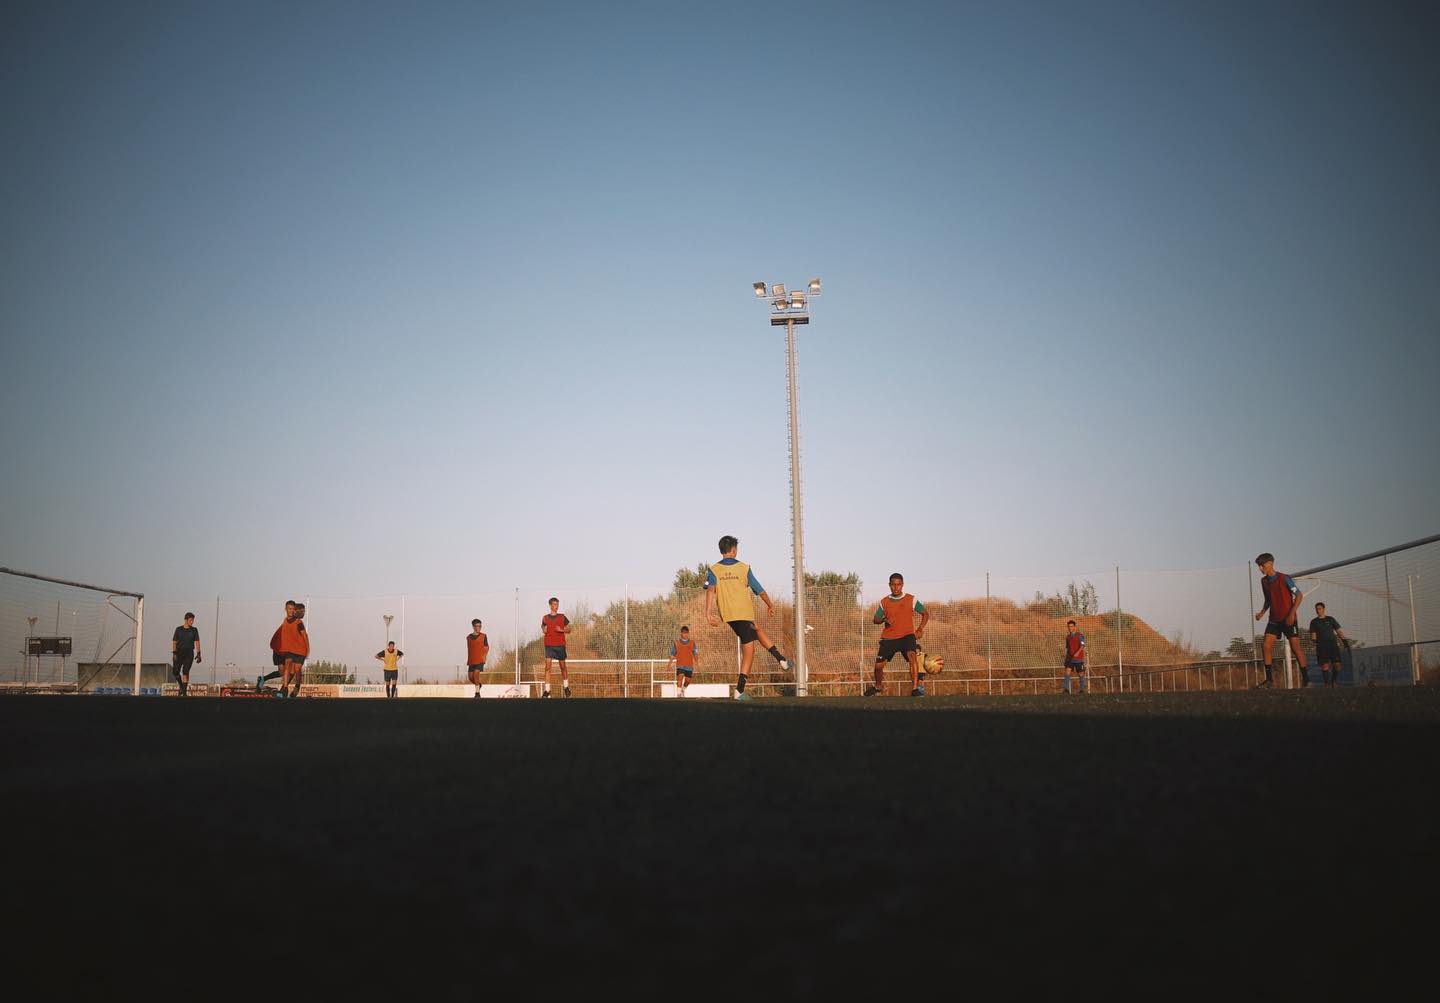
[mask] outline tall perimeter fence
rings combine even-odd
[[[522,588],[454,595],[284,596],[261,600],[198,596],[175,600],[35,579],[0,569],[0,687],[98,692],[164,690],[173,632],[188,611],[196,614],[203,660],[191,669],[192,689],[249,683],[271,669],[269,642],[289,597],[305,602],[312,647],[306,682],[376,682],[383,667],[374,657],[390,637],[404,653],[401,680],[413,684],[465,681],[465,638],[475,617],[492,643],[485,678],[493,682],[537,682],[544,666],[539,622],[554,595],[574,626],[567,640],[571,684],[577,696],[656,696],[673,677],[666,662],[681,626],[689,626],[699,648],[695,682],[733,683],[740,651],[731,631],[706,623],[704,594],[681,575],[671,587]],[[1250,688],[1260,678],[1259,584],[1253,564],[1203,570],[1135,571],[1113,568],[1087,573],[1033,577],[993,574],[905,584],[931,615],[921,642],[928,654],[944,655],[946,669],[926,682],[930,694],[1006,695],[1058,692],[1066,621],[1073,618],[1088,640],[1090,690],[1110,693]],[[1440,540],[1438,535],[1379,552],[1291,573],[1306,596],[1299,620],[1307,657],[1314,664],[1307,627],[1316,601],[1323,601],[1356,647],[1348,653],[1344,681],[1350,685],[1404,685],[1440,682]],[[871,617],[887,587],[824,574],[807,585],[805,623],[810,695],[857,695],[870,679],[880,630]],[[757,601],[757,622],[786,654],[794,650],[792,605],[780,596],[772,618]],[[793,694],[795,681],[760,650],[749,686],[758,695]],[[26,654],[36,637],[70,637],[69,656]],[[908,693],[908,670],[899,657],[886,667],[888,693]]]

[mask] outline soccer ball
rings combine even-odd
[[[938,655],[929,655],[922,652],[920,660],[920,668],[921,672],[927,675],[938,675],[943,671],[945,664],[944,656]]]

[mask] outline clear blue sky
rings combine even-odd
[[[0,48],[0,312],[4,365],[0,458],[7,474],[0,563],[171,597],[431,593],[665,583],[732,532],[773,591],[788,591],[788,483],[783,338],[769,328],[749,284],[823,277],[826,291],[799,341],[808,567],[860,572],[870,587],[898,567],[914,580],[1242,564],[1262,548],[1296,568],[1436,532],[1440,475],[1433,420],[1440,363],[1440,92],[1434,5],[1286,3],[721,4],[44,3],[7,4]]]

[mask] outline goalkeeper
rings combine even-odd
[[[909,665],[912,686],[911,697],[925,697],[925,691],[919,677],[919,640],[931,615],[913,595],[904,592],[904,576],[897,572],[889,577],[890,594],[883,597],[873,616],[873,623],[884,624],[874,664],[874,684],[865,688],[864,696],[884,695],[884,666],[897,654],[903,654]],[[913,620],[917,612],[921,618],[918,629]]]
[[[1327,614],[1325,602],[1316,602],[1315,607],[1316,617],[1309,623],[1309,631],[1316,650],[1316,656],[1321,666],[1323,683],[1327,686],[1337,686],[1342,668],[1341,643],[1347,651],[1352,645],[1336,619]]]

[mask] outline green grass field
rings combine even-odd
[[[1440,692],[1428,690],[1313,691],[971,699],[676,701],[280,701],[30,697],[0,700],[10,980],[37,976],[53,994],[72,997],[134,984],[158,996],[291,995],[662,997],[892,995],[936,985],[959,996],[1001,977],[1010,992],[1067,992],[1097,980],[1110,991],[1161,992],[1211,982],[1240,991],[1322,992],[1352,978],[1388,980],[1423,957],[1438,893]],[[294,969],[278,987],[265,974]]]

